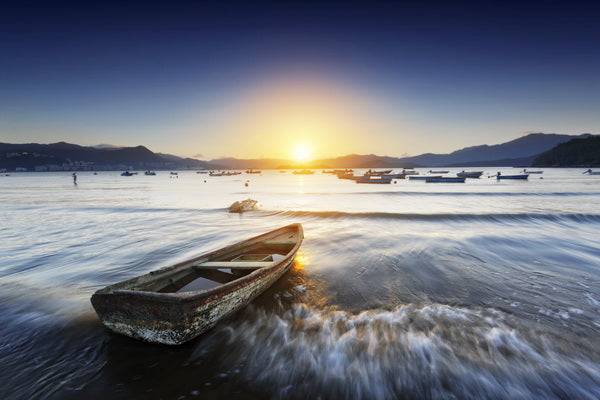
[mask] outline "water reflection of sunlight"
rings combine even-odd
[[[299,175],[297,176],[298,180],[298,186],[297,194],[306,194],[305,185],[305,176],[301,175]]]
[[[294,266],[294,270],[299,272],[303,272],[308,261],[308,258],[304,252],[300,249],[296,255],[295,260]]]

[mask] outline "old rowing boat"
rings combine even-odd
[[[157,270],[138,277],[108,286],[96,292],[91,299],[92,304],[103,324],[115,332],[146,341],[173,345],[185,343],[213,327],[222,318],[242,308],[274,283],[288,270],[303,239],[303,230],[301,224],[292,224],[281,228],[174,265]]]

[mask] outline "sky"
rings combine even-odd
[[[445,153],[467,146],[502,143],[531,132],[576,134],[600,132],[600,2],[555,1],[377,2],[292,1],[258,2],[51,2],[8,1],[0,8],[0,141],[13,143],[65,141],[83,145],[110,144],[126,146],[144,145],[153,151],[207,159],[223,157],[315,159],[349,154],[414,155],[428,152]]]

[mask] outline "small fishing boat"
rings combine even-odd
[[[354,179],[356,183],[367,184],[390,184],[391,182],[391,178],[378,178],[364,177],[360,177],[356,179]]]
[[[338,179],[352,179],[354,178],[354,174],[352,173],[338,173],[337,175]]]
[[[511,179],[512,180],[524,180],[528,179],[529,174],[510,175],[501,175],[499,172],[497,176],[496,175],[497,180]]]
[[[206,174],[209,172],[207,171],[196,171],[197,174]]]
[[[439,182],[448,183],[464,183],[466,179],[466,177],[460,177],[456,176],[458,177],[440,177],[434,178],[436,177],[430,177],[426,178],[425,182],[428,183],[441,183]]]
[[[223,171],[217,172],[211,171],[209,174],[209,176],[219,177],[222,176],[230,176],[237,175],[241,174],[241,172],[231,171]]]
[[[156,172],[148,170],[143,173],[148,176],[155,176],[156,174]]]
[[[369,169],[370,170],[366,171],[364,175],[367,176],[379,176],[389,174],[393,171],[392,170],[376,171]]]
[[[259,170],[254,170],[250,168],[245,171],[245,173],[250,174],[259,174],[263,171]]]
[[[387,174],[381,175],[382,178],[397,179],[405,179],[406,175],[407,174],[401,173],[397,174]]]
[[[234,202],[229,208],[229,212],[232,213],[241,213],[249,211],[254,210],[258,202],[256,200],[250,199],[246,199],[246,200]]]
[[[534,171],[523,169],[522,173],[525,174],[543,174],[544,171],[538,170],[534,170]]]
[[[430,170],[429,173],[432,174],[446,174],[450,172],[449,170]]]
[[[419,175],[419,172],[413,170],[407,169],[403,169],[402,173],[406,175]]]
[[[178,175],[178,172],[174,172],[172,171],[171,170],[170,175]]]
[[[135,174],[128,171],[125,171],[123,172],[119,175],[124,176],[132,176]]]
[[[440,178],[443,176],[439,175],[433,176],[433,175],[431,176],[409,176],[409,180],[424,180],[432,178]]]
[[[483,173],[483,171],[465,171],[463,170],[462,172],[458,173],[457,174],[458,177],[473,178],[480,178],[480,177]]]
[[[600,171],[593,171],[590,169],[589,169],[585,171],[584,170],[583,174],[594,175],[600,175]]]
[[[305,169],[301,170],[297,170],[293,171],[293,174],[298,175],[311,175],[315,173],[315,171],[307,170],[308,169]]]
[[[196,337],[216,325],[220,319],[239,310],[263,292],[282,276],[290,267],[303,239],[303,230],[301,224],[292,224],[278,229],[174,265],[154,271],[141,276],[108,286],[96,292],[91,298],[92,304],[102,323],[115,332],[146,341],[173,345],[182,344]]]

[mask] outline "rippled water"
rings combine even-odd
[[[81,173],[75,187],[69,173],[23,173],[0,177],[0,398],[210,398],[479,399],[600,399],[600,176],[581,175],[582,170],[554,169],[524,181],[469,180],[464,184],[439,184],[402,180],[392,185],[360,185],[328,175],[296,176],[267,170],[260,176],[211,177],[182,171],[176,179],[169,175],[121,177],[117,172]],[[147,344],[108,332],[99,322],[88,299],[97,289],[294,222],[302,222],[306,236],[293,269],[248,307],[193,342],[177,347]],[[250,197],[259,200],[260,210],[239,216],[225,212],[230,203]]]

